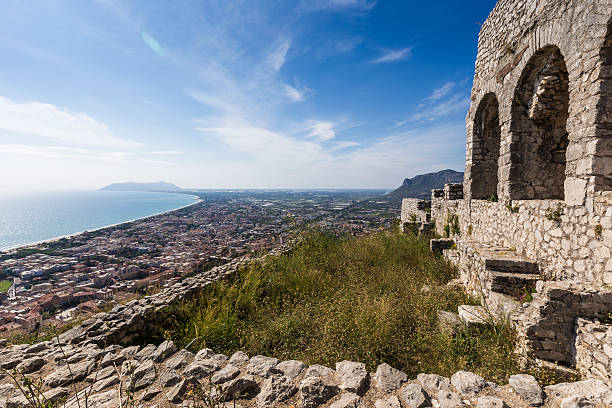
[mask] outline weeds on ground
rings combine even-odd
[[[359,237],[336,237],[323,231],[312,231],[304,241],[289,254],[270,259],[266,265],[253,264],[229,280],[211,284],[192,300],[173,304],[168,315],[174,319],[166,335],[182,347],[195,339],[193,350],[208,347],[228,355],[240,349],[251,355],[261,354],[283,359],[298,359],[310,364],[334,366],[337,361],[348,360],[364,362],[371,372],[383,361],[403,371],[413,378],[420,372],[450,375],[461,368],[474,371],[489,379],[500,381],[519,371],[518,359],[513,354],[515,335],[508,326],[478,329],[463,328],[454,336],[444,335],[438,328],[437,310],[455,310],[459,304],[477,304],[462,291],[443,285],[456,276],[456,270],[440,256],[432,255],[426,238],[385,232]],[[434,290],[422,294],[422,285],[430,285]]]

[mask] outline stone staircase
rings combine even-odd
[[[465,324],[481,324],[485,322],[482,316],[489,315],[500,316],[508,316],[523,308],[521,298],[529,288],[534,288],[537,281],[541,279],[538,264],[532,260],[517,253],[514,249],[488,245],[472,242],[460,241],[456,243],[456,249],[451,249],[451,244],[449,239],[431,241],[431,249],[443,252],[444,256],[459,266],[461,278],[469,291],[478,296],[483,296],[487,307],[463,305],[459,307],[459,316]]]

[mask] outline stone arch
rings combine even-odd
[[[564,199],[564,188],[566,164],[566,150],[569,143],[568,133],[566,128],[568,116],[569,100],[569,77],[564,58],[557,46],[547,46],[536,52],[525,65],[515,89],[511,105],[510,140],[510,152],[509,191],[510,199]]]
[[[596,191],[608,191],[612,190],[612,142],[609,141],[612,139],[612,99],[609,97],[612,92],[612,18],[610,18],[607,25],[606,34],[603,45],[600,51],[600,57],[599,86],[599,99],[596,105],[596,135],[597,139],[595,155],[593,159],[593,169],[595,185],[594,187]]]
[[[471,197],[474,199],[485,199],[495,195],[497,197],[498,173],[498,165],[500,152],[501,132],[499,121],[499,104],[497,98],[494,93],[488,93],[482,99],[476,111],[473,122],[472,139]]]

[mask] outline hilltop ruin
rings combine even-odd
[[[466,163],[464,184],[447,184],[444,190],[433,191],[431,203],[424,204],[416,200],[403,200],[402,229],[432,229],[449,239],[432,241],[432,249],[441,251],[459,267],[462,281],[468,290],[485,300],[487,308],[500,315],[510,315],[519,331],[525,356],[577,368],[583,376],[612,382],[612,99],[612,1],[526,0],[500,0],[481,28],[470,107],[466,119]]]

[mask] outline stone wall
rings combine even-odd
[[[567,206],[560,200],[513,200],[507,204],[482,200],[454,200],[432,199],[432,217],[436,223],[436,232],[441,235],[445,234],[444,227],[449,221],[449,216],[458,216],[460,233],[458,238],[469,242],[501,246],[515,250],[518,254],[526,256],[538,263],[544,276],[550,279],[565,280],[583,280],[587,282],[612,285],[612,192],[600,192],[594,196],[594,207],[592,211],[582,206]]]
[[[612,14],[612,0],[549,0],[543,1],[507,0],[498,2],[481,29],[471,98],[472,102],[466,118],[467,132],[465,188],[466,197],[485,198],[482,191],[491,191],[484,183],[495,177],[487,172],[494,171],[495,163],[490,154],[500,136],[497,164],[497,195],[503,203],[513,199],[538,199],[557,198],[564,199],[568,205],[592,205],[595,191],[609,190],[612,170],[607,164],[612,154],[612,147],[609,142],[612,104],[605,95],[612,90],[612,62],[610,18]],[[495,103],[499,115],[495,121]]]
[[[579,318],[576,323],[575,357],[576,367],[584,378],[597,378],[612,384],[612,374],[609,369],[612,364],[612,324],[604,324],[597,321],[587,319]]]

